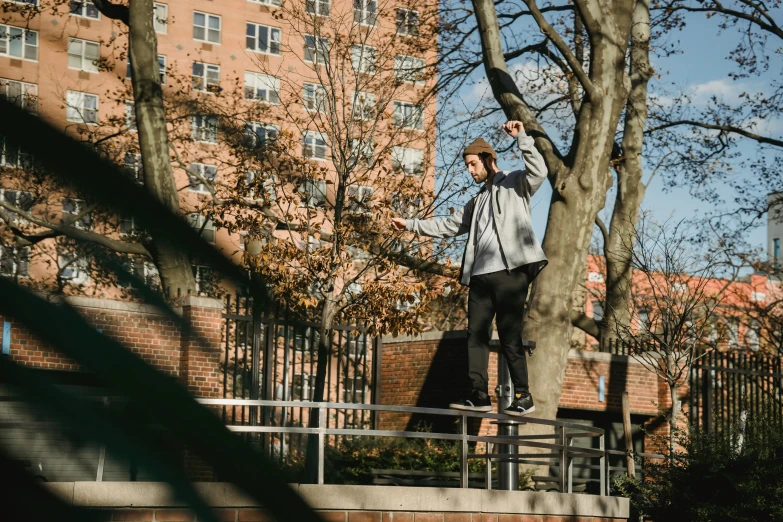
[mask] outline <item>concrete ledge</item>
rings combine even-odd
[[[168,312],[160,308],[153,305],[144,304],[124,301],[76,296],[70,296],[61,299],[75,308],[87,308],[127,312],[141,313],[153,315],[162,315],[171,316]],[[181,308],[172,308],[177,315],[182,315]]]
[[[291,485],[314,510],[433,512],[447,513],[456,512],[551,515],[610,518],[629,518],[629,502],[626,498],[544,492],[515,492],[475,489],[400,487],[388,486],[357,486],[292,484]],[[148,482],[77,482],[73,483],[49,483],[45,485],[69,504],[83,507],[102,508],[136,507],[153,508],[170,508],[186,506],[179,501],[168,484]],[[257,503],[229,483],[195,483],[196,489],[210,506],[221,508],[260,507]]]
[[[186,296],[182,302],[184,306],[189,306],[205,308],[224,309],[225,303],[221,300],[216,298],[212,298],[199,296],[194,296]]]

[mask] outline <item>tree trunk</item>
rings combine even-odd
[[[129,4],[129,52],[138,136],[142,160],[145,186],[153,196],[175,214],[180,215],[179,200],[169,156],[169,145],[157,54],[157,41],[153,20],[154,11],[153,0],[132,0]],[[153,238],[155,263],[158,269],[163,287],[176,294],[179,288],[183,294],[195,292],[196,286],[188,255],[174,247],[164,240]]]
[[[617,338],[619,332],[626,331],[631,321],[632,269],[631,258],[639,212],[646,188],[642,180],[643,175],[642,154],[647,107],[648,82],[654,72],[649,61],[650,28],[649,0],[638,0],[634,8],[630,50],[630,70],[631,88],[626,105],[621,163],[617,170],[618,190],[611,219],[608,243],[604,247],[606,262],[606,300],[601,345],[603,351]]]
[[[316,380],[315,384],[313,402],[323,402],[324,400],[328,362],[331,353],[331,335],[334,318],[337,310],[336,303],[333,296],[334,277],[330,277],[326,283],[327,292],[321,316],[320,333],[316,366]],[[305,459],[305,483],[317,484],[318,457],[318,435],[309,435]],[[308,427],[318,427],[319,420],[318,411],[314,409],[310,410]]]

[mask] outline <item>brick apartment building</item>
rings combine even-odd
[[[293,193],[296,202],[276,211],[323,221],[320,232],[332,232],[324,207],[335,204],[335,169],[341,159],[333,156],[338,138],[354,149],[345,154],[369,161],[375,153],[379,160],[364,172],[353,177],[347,191],[346,212],[362,213],[375,192],[379,199],[378,180],[390,172],[415,181],[423,198],[403,206],[402,212],[415,212],[434,190],[434,148],[429,134],[436,100],[420,96],[435,80],[423,72],[435,55],[434,41],[424,30],[426,10],[400,2],[381,6],[374,0],[349,1],[304,0],[281,7],[279,0],[233,0],[216,4],[209,0],[184,2],[155,2],[154,26],[158,42],[158,59],[173,148],[172,162],[181,208],[203,237],[239,261],[250,230],[229,231],[215,224],[207,211],[211,188],[202,181],[211,182],[217,192],[222,186],[259,185],[260,196],[245,188],[243,194],[273,205]],[[74,136],[90,143],[112,143],[103,153],[125,166],[138,180],[142,179],[127,49],[127,27],[102,15],[90,1],[6,0],[0,20],[0,94]],[[131,218],[105,219],[84,212],[90,205],[82,196],[52,189],[44,196],[22,182],[19,173],[30,169],[35,161],[8,138],[0,142],[0,199],[55,224],[71,220],[73,226],[125,241],[142,232]],[[71,289],[70,293],[94,293],[97,282],[89,256],[62,240],[44,240],[32,246],[15,245],[5,225],[0,261],[3,275],[44,282],[44,286]],[[252,170],[238,160],[236,150],[229,148],[231,130],[255,146],[286,134],[294,145],[292,154],[310,160],[319,177],[296,186],[287,186],[273,174]],[[327,109],[342,114],[340,124],[354,123],[356,137],[338,135],[322,115]],[[308,249],[321,245],[316,237],[276,230],[274,234]],[[374,141],[365,137],[368,118],[389,113],[383,132],[373,130]],[[137,274],[152,282],[157,278],[154,264],[137,259],[132,265]],[[344,84],[323,85],[326,59],[342,64],[330,80]],[[357,41],[340,50],[334,33],[343,27]],[[197,284],[210,280],[210,269],[193,260]],[[8,212],[9,225],[30,225],[22,216]],[[117,295],[109,287],[97,295]],[[206,113],[210,107],[225,114]]]

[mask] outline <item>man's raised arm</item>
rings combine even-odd
[[[509,121],[502,127],[509,135],[517,140],[519,148],[522,152],[525,165],[525,177],[520,179],[520,183],[525,180],[530,197],[535,193],[547,177],[548,171],[543,157],[537,149],[533,138],[525,133],[522,123],[518,121]]]

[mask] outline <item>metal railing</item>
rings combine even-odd
[[[599,469],[599,495],[606,496],[608,481],[604,430],[590,426],[556,420],[550,420],[526,417],[522,418],[498,414],[429,408],[383,405],[266,400],[214,399],[197,399],[202,404],[208,406],[241,406],[249,408],[296,408],[317,409],[318,424],[314,427],[254,425],[228,425],[229,430],[243,433],[316,435],[318,440],[317,451],[317,484],[324,484],[325,450],[328,436],[390,437],[446,440],[459,442],[459,483],[461,488],[468,488],[468,462],[472,459],[484,459],[486,463],[486,489],[492,489],[492,462],[516,462],[524,464],[549,466],[556,464],[559,470],[557,478],[560,492],[573,493],[573,467]],[[370,429],[328,428],[326,414],[327,410],[336,408],[365,411],[448,416],[459,418],[459,433],[439,433]],[[508,436],[472,435],[468,433],[468,420],[477,418],[504,421],[513,420],[522,423],[553,427],[553,433]],[[538,450],[533,452],[509,454],[490,450],[493,445],[507,445]],[[598,438],[598,448],[574,447],[574,440]],[[487,451],[483,453],[470,453],[469,443],[484,443]],[[578,464],[573,462],[574,458],[598,459],[598,464]]]

